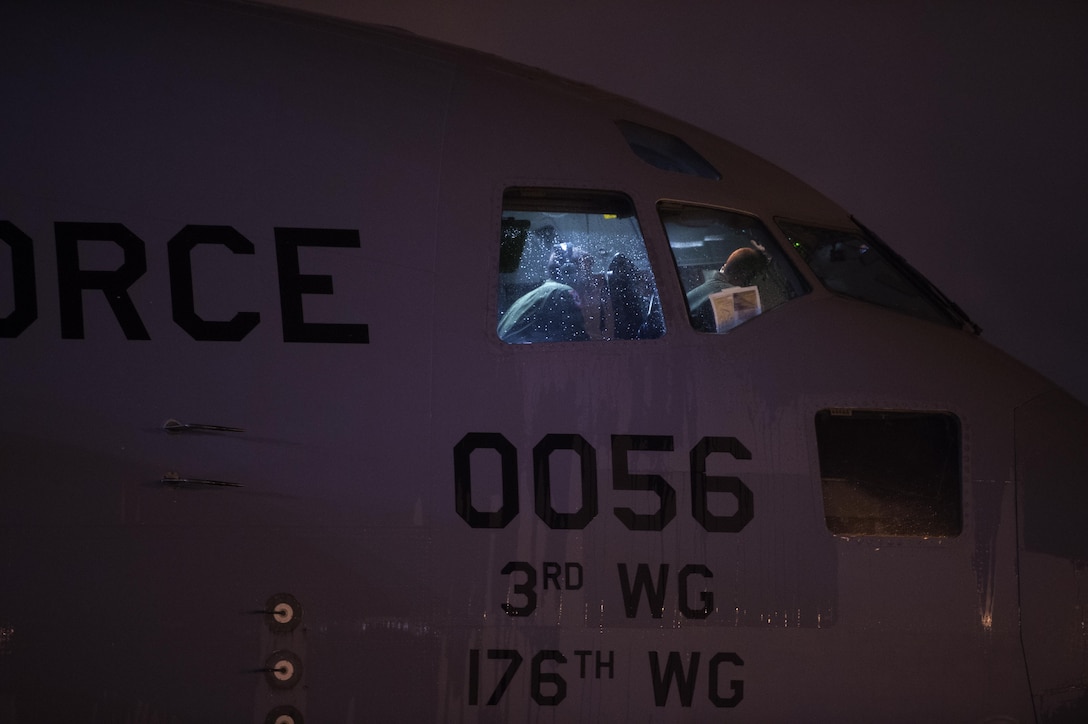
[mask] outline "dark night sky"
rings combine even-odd
[[[422,35],[493,53],[627,96],[725,137],[787,169],[842,204],[923,272],[982,326],[984,338],[1043,372],[1083,400],[1088,401],[1088,317],[1081,297],[1088,272],[1088,250],[1079,221],[1088,193],[1088,1],[833,0],[674,0],[668,3],[627,0],[389,0],[269,0],[365,22],[398,26]]]

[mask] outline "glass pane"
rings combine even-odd
[[[677,172],[718,181],[721,177],[717,170],[700,154],[679,137],[639,124],[627,121],[617,121],[617,125],[634,153],[645,162],[662,170]]]
[[[653,339],[664,335],[664,323],[657,294],[657,287],[631,201],[621,194],[572,190],[513,188],[504,193],[499,277],[497,334],[503,341],[513,344],[572,341]]]
[[[753,216],[719,209],[661,201],[658,208],[668,239],[682,287],[686,295],[690,320],[696,330],[711,333],[725,332],[758,315],[808,291],[808,287],[790,264],[761,221]]]
[[[831,532],[842,535],[921,536],[956,536],[962,529],[960,430],[958,418],[949,413],[854,410],[821,410],[815,418],[826,525]]]
[[[960,326],[960,322],[946,307],[930,284],[875,239],[860,230],[848,230],[814,227],[777,219],[779,226],[794,247],[825,285],[832,291],[910,314],[914,316],[944,324]]]

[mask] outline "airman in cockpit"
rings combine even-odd
[[[584,285],[592,260],[584,250],[569,243],[557,243],[547,262],[548,279],[513,303],[498,323],[497,333],[504,342],[517,344],[565,341],[582,341],[590,339],[586,329],[580,297],[575,289]]]
[[[707,281],[687,292],[687,301],[691,320],[694,327],[699,330],[713,332],[717,330],[712,307],[709,299],[711,295],[729,288],[751,286],[756,278],[768,265],[768,258],[764,253],[754,247],[741,247],[732,252],[719,270],[715,272]]]

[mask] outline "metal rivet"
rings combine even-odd
[[[273,613],[272,614],[277,623],[286,624],[290,622],[294,617],[294,609],[287,602],[281,602],[272,609]]]
[[[286,593],[277,593],[268,598],[264,608],[265,621],[271,631],[276,634],[286,634],[295,630],[301,622],[303,614],[302,604],[293,595]]]
[[[273,688],[280,689],[286,689],[291,688],[298,684],[302,675],[302,661],[297,655],[290,651],[280,650],[271,654],[266,661],[264,670],[268,684]]]

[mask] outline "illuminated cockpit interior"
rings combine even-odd
[[[513,188],[504,194],[498,299],[498,337],[510,344],[571,341],[652,339],[662,336],[665,330],[655,279],[650,267],[643,239],[630,199],[620,194],[571,190]]]
[[[790,264],[762,222],[753,216],[726,210],[672,202],[660,202],[658,210],[666,232],[682,288],[686,296],[689,317],[695,330],[711,333],[725,332],[758,315],[808,291],[808,287]]]

